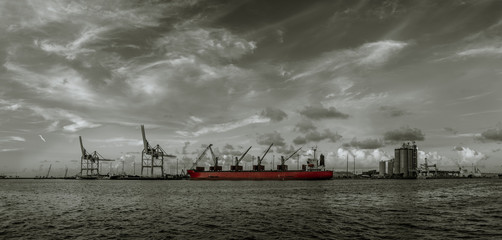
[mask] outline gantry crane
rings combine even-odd
[[[253,168],[254,171],[262,171],[264,170],[264,166],[261,165],[262,162],[264,158],[267,154],[273,145],[273,143],[270,144],[270,145],[264,153],[261,158],[258,155],[257,165],[254,165]]]
[[[241,161],[252,147],[251,145],[241,156],[240,158],[236,157],[235,156],[236,163],[235,161],[235,166],[231,166],[231,170],[239,171],[243,171],[242,166],[239,166],[239,164]]]
[[[81,149],[82,154],[81,159],[81,168],[80,175],[84,177],[84,170],[86,176],[99,176],[100,162],[103,161],[115,161],[110,159],[106,159],[102,156],[96,151],[92,153],[90,153],[84,148],[81,135],[79,138]]]
[[[150,168],[150,177],[154,177],[154,168],[160,168],[161,176],[164,177],[164,157],[168,157],[172,158],[177,156],[167,154],[158,144],[154,147],[152,147],[147,140],[144,128],[144,125],[141,125],[141,129],[144,146],[144,148],[142,151],[142,158],[141,175],[143,175],[143,170],[146,168]]]
[[[278,165],[277,171],[278,170],[283,171],[287,171],[287,165],[286,167],[285,162],[295,155],[299,150],[301,150],[302,147],[301,147],[294,152],[288,157],[285,160],[284,156],[281,156],[281,165]]]

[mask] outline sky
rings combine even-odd
[[[244,162],[249,168],[253,156],[261,156],[270,143],[275,144],[264,162],[270,164],[300,148],[300,165],[312,154],[312,146],[326,156],[328,169],[344,170],[348,156],[361,169],[378,169],[378,161],[392,159],[394,150],[404,142],[416,141],[419,149],[419,164],[427,158],[441,168],[476,165],[486,172],[502,172],[502,69],[502,1],[289,1],[0,1],[0,174],[27,176],[43,175],[51,165],[55,174],[61,174],[67,166],[72,174],[78,171],[81,155],[78,136],[82,136],[85,148],[115,160],[109,166],[113,172],[124,164],[126,171],[132,171],[133,164],[140,165],[142,146],[140,125],[144,123],[148,141],[177,156],[180,169],[188,167],[209,143],[227,168],[233,159],[252,146]],[[169,159],[166,163],[171,174],[177,159]],[[210,166],[209,158],[204,158],[200,165]],[[294,158],[287,163],[297,165],[299,160]]]

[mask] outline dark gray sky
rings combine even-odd
[[[332,167],[343,168],[346,154],[355,155],[362,167],[378,168],[377,161],[390,158],[402,140],[417,140],[423,158],[428,157],[441,165],[476,164],[501,170],[502,72],[502,26],[502,1],[1,1],[0,6],[0,171],[33,173],[49,165],[77,167],[74,160],[80,159],[78,136],[83,136],[87,149],[114,159],[139,159],[135,153],[141,151],[140,124],[145,124],[150,142],[162,145],[167,151],[181,156],[184,148],[189,157],[204,144],[212,143],[224,153],[224,148],[243,151],[253,144],[251,155],[259,155],[270,141],[276,142],[275,155],[302,146],[306,149],[316,145],[326,154]]]

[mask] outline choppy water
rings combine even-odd
[[[361,180],[303,181],[140,181],[58,180],[0,180],[0,238],[11,239],[140,239],[245,239],[446,239],[459,238],[502,239],[502,179],[451,179],[446,180]]]

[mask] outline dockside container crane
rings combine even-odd
[[[153,147],[150,144],[146,138],[145,130],[143,125],[141,125],[141,129],[144,147],[142,151],[142,158],[141,175],[143,175],[143,170],[146,168],[150,168],[150,177],[154,177],[154,168],[160,168],[161,176],[164,177],[164,157],[173,158],[177,156],[168,154],[161,148],[159,144]]]
[[[105,161],[115,161],[111,159],[106,159],[96,151],[90,153],[84,148],[81,135],[79,137],[80,145],[82,154],[81,159],[81,168],[80,175],[84,177],[84,170],[86,176],[98,176],[101,174],[99,173],[100,167],[100,162]]]

